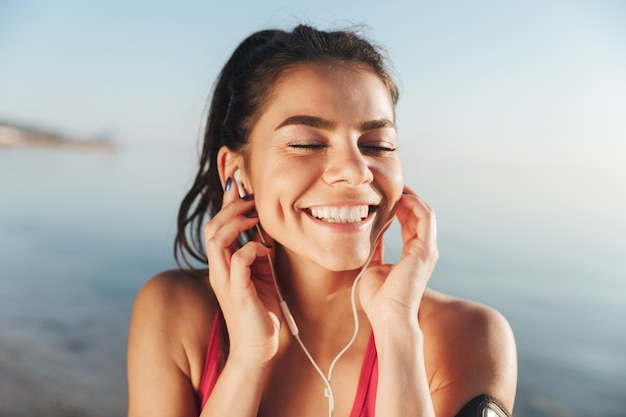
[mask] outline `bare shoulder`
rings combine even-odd
[[[149,307],[154,311],[155,309],[162,312],[175,311],[179,313],[183,310],[190,310],[198,309],[203,310],[207,308],[214,310],[217,304],[216,300],[207,280],[200,276],[194,276],[182,270],[169,270],[158,274],[146,282],[139,292],[136,301],[135,308],[142,306]]]
[[[181,412],[187,407],[195,407],[194,389],[198,386],[203,368],[204,359],[217,302],[206,279],[192,277],[182,271],[166,271],[155,276],[145,283],[136,298],[131,319],[128,350],[129,415],[159,415],[154,413],[158,407],[178,407]],[[191,409],[186,412],[191,415],[195,410]]]
[[[427,290],[424,296],[420,313],[420,321],[429,326],[435,326],[439,330],[443,330],[441,336],[447,339],[467,342],[479,339],[485,342],[490,341],[513,342],[511,329],[508,322],[504,316],[496,310],[483,304],[450,296],[433,290]],[[440,325],[445,325],[444,329]],[[496,340],[492,340],[495,336]]]
[[[424,296],[420,313],[420,321],[425,337],[425,353],[430,375],[431,390],[434,402],[439,402],[458,411],[469,400],[480,394],[489,394],[500,400],[508,409],[512,411],[515,396],[517,376],[517,360],[515,342],[512,330],[506,318],[496,310],[482,304],[453,297],[429,289]],[[451,409],[441,415],[454,415]]]
[[[187,358],[195,353],[203,355],[202,346],[208,343],[208,337],[212,323],[212,318],[217,307],[217,302],[207,279],[192,276],[184,271],[178,270],[169,270],[156,275],[146,282],[139,292],[136,298],[131,323],[131,332],[155,332],[155,336],[163,336],[177,359],[179,353]],[[184,367],[190,362],[185,359],[180,365]],[[193,347],[199,347],[201,352],[194,352]],[[185,352],[179,352],[180,349],[185,349]]]

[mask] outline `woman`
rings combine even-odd
[[[208,265],[208,270],[167,271],[151,279],[138,294],[132,318],[128,352],[129,416],[476,416],[502,416],[513,407],[516,384],[516,353],[512,334],[506,320],[492,309],[425,289],[437,259],[435,213],[404,184],[396,145],[395,106],[399,94],[379,50],[350,32],[322,32],[300,25],[291,32],[263,31],[253,34],[239,46],[221,72],[210,106],[199,172],[179,211],[176,250],[186,262],[191,257]],[[393,266],[383,262],[383,232],[394,217],[400,222],[403,247],[400,261]],[[238,244],[245,233],[252,240]]]

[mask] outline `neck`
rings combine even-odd
[[[330,271],[316,264],[298,257],[283,250],[277,250],[275,262],[278,282],[283,296],[300,330],[302,339],[315,339],[310,344],[332,345],[331,341],[348,339],[352,334],[354,324],[350,297],[352,286],[360,270],[352,271]]]
[[[317,315],[325,312],[320,306],[334,303],[339,298],[348,297],[352,285],[359,271],[330,271],[314,263],[283,250],[277,250],[275,263],[278,281],[285,299],[288,303],[292,303],[308,315]]]

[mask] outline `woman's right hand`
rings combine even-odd
[[[266,242],[267,246],[258,240],[258,236],[237,250],[236,243],[239,234],[255,226],[258,222],[252,196],[239,198],[234,180],[229,191],[225,191],[222,208],[204,227],[204,233],[209,269],[209,281],[216,295],[227,325],[230,342],[229,360],[244,366],[258,367],[264,365],[274,357],[278,349],[281,314],[267,255],[272,252],[270,240]]]

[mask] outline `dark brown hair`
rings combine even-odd
[[[253,33],[238,46],[222,70],[217,80],[208,113],[198,171],[193,184],[181,203],[178,215],[174,254],[181,268],[181,257],[187,268],[194,270],[191,259],[207,264],[207,257],[204,250],[203,223],[221,209],[223,194],[216,162],[219,149],[224,145],[235,151],[241,151],[247,143],[251,129],[260,116],[269,93],[282,74],[296,65],[309,62],[320,62],[355,63],[370,69],[385,83],[395,106],[398,99],[398,89],[392,78],[384,55],[379,48],[352,31],[320,31],[305,25],[299,25],[290,32],[279,30],[266,30]]]

